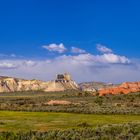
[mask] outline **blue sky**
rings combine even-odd
[[[58,68],[58,72],[68,71],[75,77],[78,82],[83,80],[90,81],[95,80],[117,82],[123,81],[121,77],[125,80],[130,80],[134,81],[140,79],[138,72],[139,71],[140,47],[140,7],[140,0],[66,0],[6,0],[4,1],[0,1],[0,61],[0,75],[5,75],[30,78],[39,78],[45,80],[50,80],[57,71],[52,72],[56,64],[61,65],[64,69]],[[104,75],[101,75],[97,67],[103,67],[102,71],[112,72],[117,66],[118,71],[108,78]],[[58,59],[62,59],[61,62],[66,60],[69,61],[75,59],[81,62],[77,65],[75,65],[75,61],[71,63],[72,70],[63,63],[59,64]],[[52,61],[55,63],[51,66],[45,63],[46,68],[51,70],[45,72],[41,67],[34,65],[36,64],[40,65],[46,61]],[[73,72],[80,69],[84,71],[79,74],[87,72],[88,78],[83,76],[80,80],[78,73]],[[25,64],[27,62],[33,65],[29,68],[27,66],[21,69],[25,70],[20,73],[19,65]],[[83,64],[91,62],[95,61],[94,64],[86,66],[91,68],[85,70]],[[34,67],[38,68],[42,74],[35,72],[31,76],[30,71],[34,71]],[[136,75],[128,76],[132,72],[133,74],[133,68],[135,71],[137,67]],[[110,49],[111,51],[107,51],[103,52],[103,49]],[[125,69],[128,75],[127,75],[121,71]],[[18,60],[18,66],[14,65]],[[61,52],[57,50],[61,48]],[[63,48],[59,47],[63,45]],[[109,67],[107,71],[106,67]]]

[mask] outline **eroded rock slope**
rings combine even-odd
[[[98,90],[99,95],[102,96],[108,94],[115,94],[113,95],[117,94],[121,94],[119,93],[124,94],[125,94],[137,92],[140,92],[140,82],[125,82],[121,84],[120,85],[107,88],[103,88]]]

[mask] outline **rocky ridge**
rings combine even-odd
[[[117,85],[112,84],[112,83],[94,82],[88,82],[77,85],[75,81],[71,80],[71,78],[69,74],[58,74],[56,78],[56,80],[54,80],[46,82],[39,80],[28,80],[16,78],[0,76],[0,92],[9,92],[28,91],[43,91],[47,92],[52,91],[63,91],[71,89],[74,90],[79,90],[79,89],[83,91],[95,92],[99,94],[101,96],[109,94],[114,94],[112,95],[119,94],[126,94],[136,92],[140,92],[140,82],[125,82],[121,84]]]

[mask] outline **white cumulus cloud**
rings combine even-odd
[[[96,44],[96,46],[97,50],[101,52],[102,53],[112,53],[113,51],[109,48],[105,46],[100,44]]]
[[[132,62],[127,58],[128,57],[118,55],[111,53],[107,54],[99,55],[95,56],[96,61],[99,62],[103,63],[118,64],[128,64]]]
[[[58,45],[54,43],[52,44],[42,46],[43,48],[49,50],[47,51],[54,52],[63,53],[67,50],[63,44],[63,43],[58,44]]]

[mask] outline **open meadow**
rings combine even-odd
[[[22,112],[4,111],[0,111],[0,131],[27,131],[31,130],[38,131],[59,130],[61,130],[73,128],[77,128],[84,127],[85,124],[85,127],[95,128],[95,127],[104,125],[109,124],[109,125],[116,124],[135,123],[139,123],[140,125],[140,116],[138,115],[100,115],[88,114],[84,114],[64,113],[58,113],[38,112]]]

